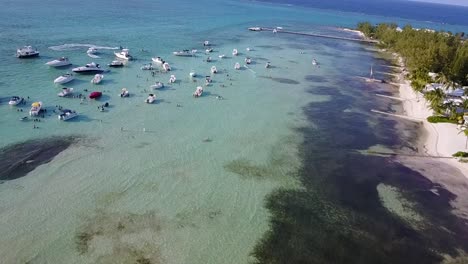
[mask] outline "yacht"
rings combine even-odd
[[[209,48],[205,50],[206,53],[210,53],[213,52],[213,48]]]
[[[148,64],[146,64],[139,68],[142,70],[154,70],[154,68],[152,64],[150,63]]]
[[[31,116],[35,116],[39,115],[40,112],[42,108],[42,102],[35,102],[30,106],[32,106],[29,113]]]
[[[63,109],[61,114],[58,115],[58,119],[64,121],[71,119],[79,115],[75,112],[75,111],[67,109]]]
[[[236,62],[234,68],[234,69],[239,70],[241,66],[240,67],[240,63]]]
[[[211,57],[207,57],[206,62],[211,62],[212,60],[212,58]]]
[[[68,58],[64,57],[60,57],[60,58],[47,62],[46,65],[53,67],[60,67],[70,65],[71,63]]]
[[[115,56],[121,59],[128,60],[132,60],[133,58],[129,53],[129,49],[123,49],[119,52],[114,52]]]
[[[57,94],[60,97],[65,97],[69,95],[73,92],[74,88],[63,87],[61,92]]]
[[[221,59],[225,58],[227,56],[224,54],[217,56]]]
[[[91,81],[91,83],[95,84],[99,84],[102,80],[104,76],[105,75],[100,74],[96,74]]]
[[[17,105],[21,103],[21,101],[22,103],[24,99],[18,96],[14,96],[10,99],[9,104],[10,105]]]
[[[316,66],[318,64],[316,60],[317,59],[313,59],[312,61],[312,65]]]
[[[232,55],[235,56],[239,55],[238,54],[238,50],[237,49],[233,49]]]
[[[212,81],[211,76],[206,76],[205,80],[205,84],[208,85],[211,83],[212,83]]]
[[[192,78],[196,77],[196,72],[195,71],[191,71],[189,74],[190,77]]]
[[[164,62],[162,66],[162,68],[166,71],[171,71],[171,69],[170,65],[166,62]]]
[[[265,64],[265,68],[270,68],[271,66],[270,62],[268,62]]]
[[[192,51],[188,50],[182,50],[180,51],[175,51],[172,53],[176,56],[185,56],[190,57],[194,55],[193,49]]]
[[[198,86],[193,94],[194,97],[198,97],[202,96],[203,90],[204,89],[200,86]]]
[[[97,53],[99,51],[94,47],[89,47],[87,51],[87,54],[93,54],[93,55]]]
[[[251,58],[247,57],[245,60],[246,65],[247,64],[251,64],[252,60],[251,62]]]
[[[260,27],[252,27],[248,28],[250,31],[260,31],[263,29]]]
[[[39,52],[31,46],[24,46],[24,47],[17,49],[16,56],[19,58],[28,58],[35,57],[39,56]]]
[[[93,62],[90,63],[85,65],[86,66],[82,66],[75,68],[73,68],[72,71],[78,73],[100,73],[104,71],[102,68],[100,68],[99,64],[97,64]]]
[[[92,99],[97,99],[101,97],[102,96],[102,92],[96,91],[94,91],[90,93],[89,98]]]
[[[277,33],[277,29],[275,29],[277,28],[273,29],[273,31],[272,31],[274,34]]]
[[[153,57],[152,60],[153,62],[159,65],[162,65],[164,61],[163,60],[161,57]]]
[[[151,89],[160,89],[164,87],[164,84],[161,82],[156,82],[155,84],[150,86]]]
[[[171,75],[169,81],[169,83],[175,83],[176,82],[176,78],[175,75]]]
[[[149,95],[145,101],[146,103],[151,104],[156,100],[156,96],[153,94],[149,94]]]
[[[204,44],[202,45],[207,46],[211,46],[210,42],[208,40],[204,41]]]
[[[109,67],[115,67],[113,68],[119,67],[123,67],[124,65],[124,63],[123,62],[118,60],[115,60],[108,64]]]
[[[55,79],[54,82],[56,84],[64,84],[69,82],[73,80],[74,80],[74,78],[73,74],[67,73],[65,74],[60,76]]]
[[[212,74],[216,74],[217,73],[217,69],[216,66],[212,66],[211,69],[210,68]]]
[[[120,95],[120,97],[129,97],[129,92],[126,88],[122,88]]]

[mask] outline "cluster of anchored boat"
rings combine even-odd
[[[96,73],[92,79],[90,83],[100,84],[104,77],[103,73],[105,70],[101,68],[99,64],[92,62],[91,63],[71,69],[74,73],[83,74]],[[151,70],[154,76],[154,71],[153,63],[164,72],[170,72],[171,68],[168,62],[159,57],[153,57],[152,62],[141,67],[142,70]],[[129,61],[133,59],[128,49],[121,48],[120,52],[114,52],[115,56],[121,60],[115,60],[108,64],[109,67],[124,67],[124,61]],[[18,49],[16,54],[18,58],[30,58],[39,56],[39,51],[30,46],[26,46]],[[48,62],[45,64],[51,67],[59,67],[68,66],[72,64],[68,58],[64,57],[59,58]],[[68,120],[77,116],[77,112],[69,109],[60,109],[61,113],[57,116],[59,120]],[[76,77],[71,73],[67,73],[57,77],[53,82],[57,84],[65,84],[72,81]],[[43,108],[43,102],[34,102],[31,106],[29,114],[33,116],[39,115]],[[190,57],[195,56],[198,51],[194,50],[183,50],[173,52],[173,55],[178,56]],[[69,87],[63,87],[58,96],[63,97],[71,95],[74,89]],[[8,104],[13,105],[17,105],[21,103],[25,103],[24,98],[17,96],[13,96]],[[206,47],[205,54],[209,54],[214,51],[209,41],[204,41],[203,46]],[[94,91],[87,96],[91,99],[97,99],[101,97],[102,93],[98,91]],[[91,47],[87,50],[87,54],[91,57],[100,58],[94,55],[99,51],[95,48]],[[193,94],[194,97],[200,97],[203,93],[203,86],[198,86]],[[145,102],[151,104],[156,100],[156,95],[152,93],[146,98]],[[160,89],[164,87],[163,83],[159,81],[149,87],[152,89]],[[129,97],[130,93],[125,87],[120,92],[120,97]],[[210,85],[212,81],[211,76],[205,76],[205,85]],[[169,84],[175,83],[177,79],[175,75],[170,75]],[[212,75],[218,73],[216,66],[212,66],[210,70]],[[248,57],[244,59],[246,64],[252,64],[252,59]],[[236,62],[233,68],[237,70],[241,69],[240,63]],[[197,76],[196,72],[192,71],[189,73],[190,79]],[[238,49],[233,49],[232,56],[239,56]],[[212,58],[208,56],[205,62],[211,62]],[[265,68],[270,68],[270,62],[266,62]],[[218,57],[221,59],[227,57],[223,54]],[[79,98],[85,99],[80,94]],[[246,51],[252,51],[248,47]]]

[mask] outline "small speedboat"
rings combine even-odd
[[[212,66],[210,70],[212,74],[216,74],[218,72],[216,66]]]
[[[273,29],[272,33],[273,31],[273,33],[277,33],[277,29],[275,29],[277,28]]]
[[[238,54],[238,50],[237,49],[233,49],[232,55],[235,56],[239,55]]]
[[[99,84],[103,79],[104,75],[100,74],[96,74],[91,81],[91,83],[95,84]]]
[[[211,83],[212,83],[212,81],[211,76],[206,76],[205,80],[205,84],[208,85]]]
[[[93,55],[99,52],[98,51],[95,47],[89,47],[86,53],[88,54],[92,54]]]
[[[62,75],[58,77],[54,80],[54,83],[59,84],[64,84],[69,82],[73,80],[74,80],[74,78],[73,74],[68,73],[63,75]]]
[[[194,97],[198,97],[202,96],[203,92],[203,87],[199,86],[198,86],[193,94]]]
[[[251,51],[252,50],[249,46],[248,48],[247,46],[246,51]]]
[[[17,49],[16,56],[16,57],[21,58],[30,58],[39,56],[39,52],[31,46],[24,46],[24,47]]]
[[[24,99],[22,97],[16,96],[14,96],[10,99],[9,104],[10,105],[17,105],[21,103],[21,101],[22,103]]]
[[[149,95],[145,101],[146,103],[151,104],[156,100],[156,96],[153,94],[149,94]]]
[[[32,106],[29,113],[31,116],[35,116],[39,115],[40,112],[42,108],[42,102],[35,102],[30,106]]]
[[[145,65],[144,65],[139,69],[144,70],[154,70],[154,68],[152,64],[150,63]]]
[[[120,95],[120,97],[129,97],[129,92],[126,88],[122,88]]]
[[[175,83],[176,82],[176,78],[175,75],[171,75],[169,81],[169,83]]]
[[[245,60],[246,65],[247,64],[251,64],[252,60],[251,62],[251,58],[247,57]]]
[[[163,63],[163,59],[160,57],[153,57],[152,60],[153,62],[159,65],[162,65]]]
[[[73,92],[74,88],[63,87],[61,92],[57,94],[60,97],[65,97],[69,95]]]
[[[164,84],[161,82],[156,82],[155,84],[150,86],[151,89],[160,89],[164,87]]]
[[[171,68],[169,64],[170,63],[164,62],[162,66],[162,68],[166,71],[171,71]]]
[[[89,63],[84,66],[77,67],[72,69],[73,72],[80,73],[100,73],[104,71],[102,68],[100,68],[99,64],[97,64],[93,62]]]
[[[68,58],[64,57],[59,58],[48,62],[45,64],[52,67],[60,67],[70,65],[71,63]]]
[[[123,62],[118,60],[115,60],[108,64],[109,67],[115,67],[113,68],[122,67],[124,66],[124,63]]]
[[[270,62],[268,62],[265,64],[265,68],[270,68],[271,65]]]
[[[90,93],[89,98],[92,99],[97,99],[101,97],[102,96],[102,92],[96,91],[94,91]]]
[[[217,56],[221,59],[225,58],[227,56],[224,54]]]
[[[128,60],[132,60],[133,58],[129,53],[129,49],[123,49],[119,52],[114,52],[115,56],[121,59]]]
[[[210,53],[213,52],[213,48],[210,48],[205,50],[206,53]]]
[[[210,42],[207,40],[205,41],[204,41],[203,45],[206,46],[211,46]]]
[[[318,64],[316,60],[317,59],[313,59],[312,61],[312,65],[316,66]]]
[[[69,109],[63,109],[62,111],[61,109],[61,114],[58,115],[58,119],[64,121],[71,119],[79,115],[74,111]]]
[[[211,57],[207,57],[206,62],[211,62],[212,60],[212,58]]]
[[[191,77],[192,78],[196,77],[196,72],[192,71],[189,73],[190,78]]]
[[[194,51],[192,50],[193,51],[187,50],[182,50],[180,51],[175,51],[172,53],[176,56],[185,56],[189,57],[194,55]]]
[[[250,31],[260,31],[263,29],[260,27],[252,27],[248,28]]]
[[[241,66],[240,67],[240,63],[236,62],[234,66],[234,69],[239,70]]]

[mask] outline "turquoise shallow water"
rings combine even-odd
[[[301,189],[294,173],[302,163],[297,153],[303,139],[295,129],[307,123],[301,108],[309,103],[333,101],[333,97],[309,93],[341,76],[344,67],[347,75],[365,75],[373,58],[360,44],[262,33],[247,32],[246,27],[254,25],[281,25],[306,31],[342,34],[335,26],[351,26],[362,17],[358,15],[249,3],[198,1],[196,5],[187,2],[139,1],[115,4],[84,1],[78,6],[61,1],[32,2],[28,1],[5,2],[0,16],[11,18],[0,22],[0,39],[7,44],[0,47],[0,56],[4,63],[0,68],[0,98],[16,95],[31,98],[22,113],[2,102],[0,106],[0,146],[35,138],[66,135],[80,135],[83,139],[45,165],[40,166],[25,177],[0,184],[0,254],[5,263],[103,263],[130,262],[142,257],[165,263],[249,263],[254,246],[269,228],[269,212],[264,208],[265,196],[280,187]],[[98,102],[56,97],[61,87],[53,84],[53,79],[72,68],[51,69],[43,64],[55,57],[68,56],[75,66],[93,61],[105,65],[114,59],[112,47],[126,46],[137,59],[126,66],[106,73],[102,84],[90,85],[90,75],[81,76],[67,85],[86,95],[85,89],[103,91],[104,97]],[[32,129],[34,122],[19,122],[19,118],[27,114],[30,102],[42,100],[48,110],[46,117],[38,123],[39,129]],[[163,56],[175,69],[169,74],[158,73],[154,76],[139,69],[154,56]],[[175,74],[179,82],[157,92],[158,103],[150,105],[144,103],[150,85],[157,80],[167,83],[170,74]],[[220,72],[201,98],[194,99],[191,95],[214,64]],[[13,55],[16,48],[27,44],[34,45],[42,53],[39,59],[18,60]],[[81,116],[72,122],[59,122],[52,112],[57,104],[78,111]],[[202,43],[206,38],[214,44],[213,63],[205,63]],[[173,57],[170,52],[187,48],[200,50],[195,58]],[[99,59],[90,59],[85,52],[89,44],[102,47]],[[244,56],[252,56],[254,64],[239,71],[233,69],[235,62],[243,62]],[[130,89],[131,97],[122,99],[117,95],[122,87]],[[97,106],[105,102],[111,103],[107,112],[98,112]],[[310,75],[324,78],[323,82],[308,82],[304,79]],[[202,76],[190,81],[188,73],[193,69]],[[321,68],[310,65],[313,57],[321,63]],[[231,56],[233,47],[241,52],[237,59]],[[263,67],[267,60],[274,66],[270,70]],[[26,3],[29,11],[17,8]],[[226,54],[228,58],[219,60],[219,54]],[[337,50],[349,51],[338,55]],[[215,99],[220,94],[225,100]]]

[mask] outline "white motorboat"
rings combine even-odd
[[[30,58],[39,56],[39,52],[31,46],[24,46],[24,47],[17,49],[16,56],[16,57],[21,58]]]
[[[129,49],[123,49],[119,52],[114,52],[115,56],[121,59],[128,60],[132,60],[133,58],[129,53]]]
[[[182,50],[180,51],[175,51],[172,53],[176,56],[185,56],[189,57],[194,55],[193,49],[192,51],[188,50]]]
[[[54,82],[56,84],[64,84],[70,82],[70,81],[74,80],[75,76],[74,78],[73,74],[67,73],[65,74],[60,76],[55,79]]]
[[[196,72],[192,71],[189,73],[190,78],[191,77],[192,78],[196,77]]]
[[[217,56],[221,59],[225,58],[227,56],[224,54]]]
[[[119,67],[123,67],[124,65],[124,63],[123,62],[118,60],[115,60],[108,64],[109,67],[115,67],[113,68]]]
[[[246,51],[251,51],[252,50],[249,46],[248,48],[247,46]]]
[[[203,87],[199,86],[198,86],[193,94],[194,97],[198,97],[202,96],[203,91]]]
[[[166,71],[171,71],[171,68],[169,64],[170,63],[164,62],[162,66],[162,68]]]
[[[143,65],[140,69],[143,70],[154,70],[154,68],[152,64],[150,63],[148,64]]]
[[[211,46],[210,42],[208,40],[204,41],[204,44],[202,45],[207,46]]]
[[[318,64],[316,60],[317,59],[313,59],[312,61],[312,65],[316,66]]]
[[[73,92],[74,88],[63,87],[61,92],[57,94],[60,97],[65,97],[69,95]]]
[[[160,57],[153,57],[152,60],[153,62],[159,65],[162,65],[164,62],[162,58]]]
[[[238,50],[237,49],[233,49],[232,55],[235,56],[239,55],[238,54]]]
[[[104,76],[105,75],[100,74],[96,74],[91,81],[91,83],[96,84],[98,84],[103,80]]]
[[[239,70],[241,66],[240,67],[240,63],[236,62],[234,66],[234,69]]]
[[[275,29],[277,28],[273,29],[273,31],[272,31],[274,34],[277,33],[277,29]]]
[[[205,80],[205,84],[208,85],[211,83],[212,83],[212,81],[211,76],[206,76]]]
[[[129,97],[129,92],[126,88],[122,88],[120,95],[120,97]]]
[[[9,104],[10,105],[17,105],[21,103],[21,101],[22,103],[24,99],[18,96],[14,96],[10,99]]]
[[[60,67],[70,65],[71,63],[68,58],[64,57],[60,57],[60,58],[47,62],[46,65],[53,67]]]
[[[268,62],[265,64],[265,68],[270,68],[271,65],[270,62]]]
[[[171,75],[169,81],[169,83],[175,83],[176,82],[176,78],[175,75]]]
[[[210,53],[213,52],[213,48],[210,48],[205,50],[206,53]]]
[[[149,95],[145,101],[146,103],[151,104],[156,100],[156,96],[153,94],[149,94]]]
[[[150,86],[151,89],[160,89],[164,87],[164,84],[161,82],[156,82],[155,84]]]
[[[29,113],[31,116],[35,116],[39,115],[40,112],[42,108],[42,102],[35,102],[30,106],[32,106]]]
[[[102,68],[100,68],[99,64],[97,64],[93,62],[90,63],[85,65],[86,66],[82,66],[75,68],[73,68],[72,71],[78,73],[100,73],[104,71]]]
[[[206,62],[211,62],[212,60],[212,58],[211,57],[207,57]]]
[[[247,57],[245,60],[246,65],[247,64],[251,64],[252,60],[251,62],[251,58]]]
[[[61,109],[61,114],[58,115],[58,119],[64,121],[71,119],[79,115],[74,111],[69,109],[63,109],[62,111]]]
[[[216,74],[218,72],[216,66],[212,66],[210,70],[212,74]]]
[[[252,27],[248,28],[250,31],[260,31],[263,29],[260,27]]]
[[[99,52],[98,51],[95,47],[89,47],[86,53],[88,54],[92,54],[93,55]]]

